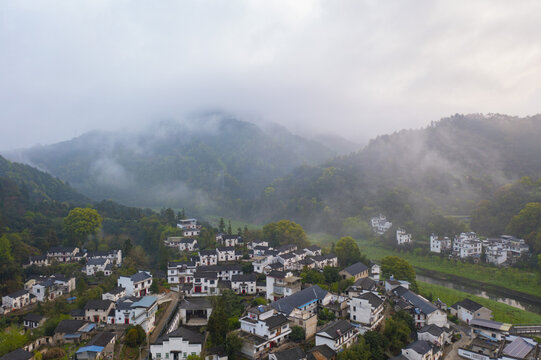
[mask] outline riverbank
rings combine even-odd
[[[541,315],[531,312],[523,310],[489,299],[484,298],[442,286],[426,283],[427,282],[418,281],[419,292],[424,297],[436,299],[438,298],[449,306],[465,298],[468,298],[492,310],[494,316],[493,320],[514,324],[541,324]]]
[[[456,277],[458,279],[466,279],[482,286],[488,285],[493,286],[513,292],[517,296],[522,296],[541,301],[541,273],[531,272],[514,268],[501,268],[479,264],[464,263],[460,261],[451,260],[443,258],[436,254],[422,255],[416,255],[412,252],[400,251],[384,247],[379,241],[365,240],[357,240],[361,251],[367,255],[371,260],[378,260],[385,256],[392,255],[398,256],[406,260],[416,268],[423,271],[429,271]]]

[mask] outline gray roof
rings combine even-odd
[[[87,265],[101,265],[105,264],[108,260],[107,258],[91,258],[87,260]]]
[[[34,354],[23,349],[17,349],[1,357],[0,360],[28,360],[32,358],[33,358]]]
[[[505,347],[503,351],[504,355],[507,355],[512,357],[521,359],[526,358],[527,355],[535,349],[535,346],[529,343],[520,337],[518,337]]]
[[[311,302],[324,299],[323,298],[329,293],[325,290],[316,285],[310,287],[295,293],[289,296],[280,299],[270,304],[273,308],[280,312],[288,315],[292,312],[294,308],[298,308]]]
[[[337,320],[322,328],[317,334],[325,333],[333,340],[338,338],[354,328],[354,327],[349,321],[345,320]]]
[[[288,323],[288,319],[282,314],[274,314],[274,315],[264,320],[269,329],[270,330],[280,326],[284,324]]]
[[[274,263],[270,263],[272,264],[266,265],[269,266],[272,270],[283,269],[284,267],[284,265],[282,263],[276,262]],[[271,273],[272,275],[272,272]]]
[[[418,333],[423,333],[427,332],[434,336],[439,337],[443,332],[444,334],[444,330],[438,326],[433,324],[429,325],[427,325],[423,326],[419,331],[418,329]]]
[[[210,302],[207,298],[203,297],[199,298],[184,298],[180,303],[180,308],[182,309],[197,310],[213,308]]]
[[[418,340],[406,346],[406,349],[411,349],[418,353],[419,354],[423,355],[429,352],[432,348],[432,344],[427,341],[423,340]]]
[[[272,270],[267,276],[267,277],[282,278],[286,278],[287,272],[283,271],[276,270]]]
[[[384,301],[379,297],[373,293],[371,292],[367,292],[358,296],[358,298],[368,300],[368,301],[372,307],[376,308],[380,306]]]
[[[101,300],[98,299],[94,300],[88,300],[88,301],[84,307],[85,310],[108,310],[109,308],[113,302],[110,300]]]
[[[22,296],[28,293],[28,291],[23,289],[19,290],[18,290],[7,295],[8,297],[15,298]]]
[[[349,266],[342,270],[344,271],[353,276],[354,276],[368,270],[368,267],[364,264],[362,262],[358,262]]]
[[[116,287],[111,290],[104,293],[104,294],[108,294],[115,295],[119,294],[125,291],[125,288],[121,287]]]
[[[364,277],[359,279],[353,283],[352,287],[359,287],[364,290],[368,290],[373,289],[376,285],[376,281],[368,277]]]
[[[217,279],[218,277],[216,271],[199,271],[197,268],[194,274],[193,273],[193,278],[198,278],[213,279]]]
[[[38,323],[44,318],[44,316],[37,314],[28,314],[23,317],[23,321],[27,321],[31,322]]]
[[[418,295],[407,289],[401,286],[396,287],[393,291],[395,294],[403,298],[408,302],[421,311],[425,314],[430,314],[438,309],[436,306],[425,300]]]
[[[235,247],[217,247],[217,251],[222,252],[226,252],[235,251]]]
[[[191,344],[203,344],[204,340],[204,335],[182,326],[177,329],[157,339],[156,344],[163,344],[163,342],[172,338],[181,338]]]
[[[74,320],[69,319],[65,320],[61,320],[55,329],[54,333],[61,334],[68,334],[75,333],[82,327],[86,324],[86,321],[82,320]]]
[[[75,309],[70,312],[70,316],[75,317],[84,317],[85,313],[86,312],[82,309]]]
[[[317,359],[313,356],[314,355],[310,356],[311,354],[316,352],[322,355],[327,359],[329,360],[336,356],[336,352],[331,348],[327,345],[320,345],[314,347],[308,351],[308,358],[309,360],[313,360]],[[311,358],[313,357],[314,359]]]
[[[239,274],[237,275],[232,275],[231,280],[231,282],[256,282],[257,278],[256,274]]]
[[[240,264],[219,264],[217,265],[202,265],[197,267],[195,271],[204,271],[202,272],[209,271],[241,271],[242,269],[242,265]]]
[[[280,252],[284,251],[288,251],[296,248],[297,246],[293,244],[285,244],[287,245],[283,245],[277,248],[276,250]]]
[[[212,250],[199,250],[199,255],[202,256],[217,256],[216,248]]]
[[[306,356],[303,350],[299,347],[295,347],[289,349],[275,352],[274,355],[275,356],[277,360],[301,360],[305,359]]]
[[[306,248],[311,251],[317,251],[322,249],[318,246],[316,245],[312,245]]]
[[[296,255],[293,253],[287,253],[279,255],[282,259],[287,259],[296,258]]]
[[[453,305],[453,308],[457,308],[454,306],[460,306],[463,308],[472,312],[474,312],[478,310],[483,307],[482,305],[470,299],[466,298],[458,302]]]
[[[96,346],[100,346],[104,347],[108,345],[112,340],[116,336],[114,332],[100,332],[100,333],[96,335],[91,339],[87,345],[88,346],[94,345]]]
[[[134,283],[144,281],[153,277],[147,273],[143,271],[141,271],[134,274],[129,278],[134,282]]]

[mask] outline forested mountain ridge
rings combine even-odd
[[[403,130],[390,135],[379,136],[358,152],[346,156],[338,157],[319,166],[305,166],[297,169],[288,176],[274,182],[267,188],[251,213],[262,219],[269,220],[285,217],[295,220],[306,226],[320,229],[326,227],[340,228],[345,218],[352,217],[364,218],[381,211],[391,218],[403,224],[424,223],[433,215],[470,215],[481,199],[490,199],[499,187],[524,176],[538,177],[541,173],[541,144],[538,140],[541,135],[541,115],[523,118],[495,114],[491,115],[457,115],[434,122],[425,128],[416,130]]]
[[[126,132],[108,132],[94,131],[68,141],[46,146],[41,146],[22,151],[23,159],[67,181],[84,194],[96,200],[111,199],[130,205],[163,207],[161,206],[182,207],[210,211],[227,208],[237,210],[245,206],[245,202],[252,199],[260,193],[268,183],[287,174],[296,167],[303,164],[316,165],[334,156],[334,152],[319,143],[296,136],[283,127],[273,126],[265,129],[223,114],[210,114],[181,122],[173,121],[164,121],[150,126],[142,131]]]

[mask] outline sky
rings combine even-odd
[[[67,140],[93,129],[113,130],[134,128],[162,118],[181,118],[196,112],[219,109],[249,121],[276,122],[299,134],[337,134],[359,143],[374,136],[406,128],[418,128],[455,113],[502,113],[521,116],[538,114],[541,95],[541,1],[474,1],[468,0],[438,1],[339,1],[243,1],[233,0],[195,1],[63,0],[31,1],[5,0],[0,2],[0,149],[12,149]]]

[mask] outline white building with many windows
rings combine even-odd
[[[430,239],[430,252],[441,253],[452,250],[451,249],[451,239],[447,237],[441,237],[434,234],[431,234]]]
[[[397,243],[399,246],[402,245],[411,244],[412,242],[412,236],[409,232],[408,234],[404,228],[398,228],[396,232],[396,237]]]
[[[372,292],[366,292],[358,296],[354,297],[350,300],[349,314],[350,312],[350,321],[361,324],[363,331],[375,330],[377,326],[381,324],[384,317],[383,315],[384,307],[384,300]]]
[[[177,329],[169,333],[158,338],[156,342],[150,345],[150,351],[152,359],[160,359],[181,360],[185,359],[190,355],[200,355],[203,347],[204,339],[204,335],[193,330],[181,326]]]
[[[453,243],[453,255],[461,258],[476,257],[480,257],[482,253],[482,242],[473,231],[467,233],[461,233],[459,236],[455,236]]]
[[[150,293],[150,287],[152,284],[153,278],[150,272],[144,271],[140,271],[128,277],[124,276],[120,276],[117,281],[117,286],[121,287],[126,289],[126,296],[132,296],[141,297],[146,295]]]

